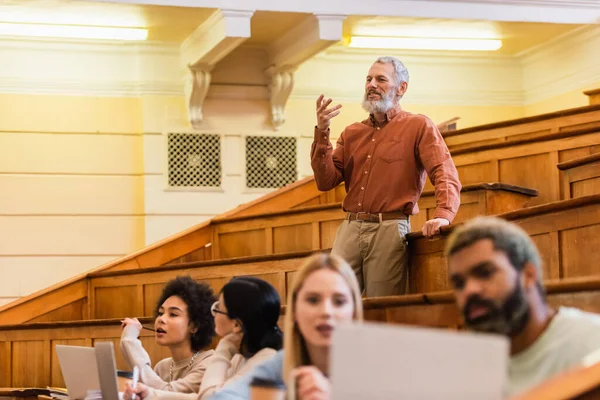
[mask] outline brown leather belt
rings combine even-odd
[[[408,220],[408,216],[401,212],[394,212],[373,214],[362,212],[357,213],[347,212],[347,219],[350,221],[376,222],[377,223],[388,220]]]

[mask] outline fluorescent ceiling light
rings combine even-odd
[[[39,37],[67,38],[80,39],[128,40],[139,41],[147,39],[148,33],[147,29],[112,27],[66,25],[34,24],[4,23],[0,23],[0,35],[16,36]]]
[[[500,49],[502,45],[501,40],[493,39],[469,39],[447,38],[427,38],[405,37],[386,37],[352,36],[348,44],[349,47],[359,48],[382,49],[402,49],[425,50],[444,50],[467,51],[494,51]]]

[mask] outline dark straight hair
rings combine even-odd
[[[277,324],[280,314],[281,303],[279,294],[273,286],[262,279],[246,276],[234,278],[225,285],[222,290],[223,297],[229,318],[238,320],[242,323],[243,335],[240,351],[244,357],[248,358],[265,348],[271,348],[277,350],[282,348],[283,335]]]

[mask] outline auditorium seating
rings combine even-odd
[[[272,283],[284,299],[295,270],[306,256],[316,251],[328,251],[332,244],[336,229],[345,216],[340,205],[345,193],[343,185],[325,193],[319,193],[312,178],[306,178],[123,258],[0,308],[0,387],[64,386],[54,351],[55,344],[93,345],[95,341],[111,340],[117,344],[120,333],[120,318],[126,316],[149,316],[165,282],[177,275],[188,274],[218,290],[233,276],[249,274],[258,276]],[[461,196],[462,205],[454,224],[481,214],[497,215],[515,222],[532,235],[543,256],[550,304],[571,305],[600,313],[600,275],[594,264],[599,246],[600,221],[598,184],[600,143],[600,105],[511,121],[444,133],[464,186]],[[370,320],[456,329],[460,327],[459,314],[448,286],[443,248],[451,226],[434,239],[425,238],[418,231],[435,207],[434,189],[429,185],[419,202],[421,213],[411,219],[413,233],[409,235],[409,295],[365,299],[366,318]],[[155,361],[166,356],[166,351],[155,345],[151,332],[143,331],[142,340]],[[119,368],[126,368],[121,355],[117,354]],[[152,324],[152,319],[144,318],[143,323]]]

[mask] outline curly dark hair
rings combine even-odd
[[[191,337],[191,346],[193,351],[199,351],[205,348],[211,344],[215,329],[214,319],[211,313],[211,306],[217,299],[212,289],[206,283],[198,283],[189,276],[179,276],[168,282],[164,288],[155,310],[155,316],[158,316],[158,312],[163,303],[171,296],[176,296],[182,299],[187,305],[190,324],[194,326],[197,330]]]

